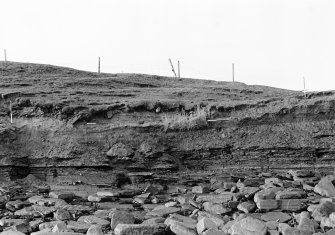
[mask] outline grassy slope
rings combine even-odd
[[[141,74],[110,74],[81,71],[69,68],[47,65],[11,62],[0,62],[0,94],[5,98],[0,105],[0,115],[5,113],[8,108],[8,99],[15,103],[16,98],[29,99],[34,107],[38,104],[52,104],[53,108],[52,114],[58,113],[65,107],[74,107],[78,109],[93,109],[105,116],[107,110],[118,108],[121,112],[136,111],[145,111],[154,112],[158,106],[163,113],[182,109],[189,110],[200,104],[212,108],[212,118],[232,117],[240,119],[249,118],[259,118],[266,114],[271,114],[289,110],[294,110],[317,105],[321,102],[327,101],[331,103],[335,98],[334,91],[310,93],[306,97],[300,92],[281,89],[264,86],[250,86],[237,82],[222,82],[207,80],[183,78],[179,80],[175,78]]]
[[[0,62],[0,93],[7,97],[14,99],[17,97],[24,97],[28,98],[36,103],[53,103],[62,106],[77,106],[94,107],[122,103],[131,107],[142,106],[155,106],[155,103],[159,102],[166,105],[167,107],[182,104],[187,109],[201,103],[218,107],[233,107],[237,105],[265,103],[272,102],[284,98],[297,96],[297,92],[269,87],[263,86],[249,86],[243,83],[221,82],[216,81],[184,78],[179,80],[174,78],[151,75],[137,74],[101,74],[76,70],[68,68],[46,65],[10,62]]]

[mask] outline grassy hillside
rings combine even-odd
[[[41,106],[44,111],[54,112],[69,107],[75,110],[93,109],[98,112],[122,107],[122,111],[156,111],[167,112],[179,110],[191,110],[200,105],[222,112],[219,116],[232,115],[241,110],[255,106],[261,107],[280,102],[289,98],[295,98],[302,95],[297,92],[263,86],[250,86],[237,82],[222,82],[207,80],[183,78],[179,79],[154,75],[136,74],[114,74],[96,73],[76,70],[69,68],[38,64],[9,62],[0,62],[0,92],[3,99],[18,103],[28,102],[33,106]]]

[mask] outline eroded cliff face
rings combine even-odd
[[[201,172],[210,174],[243,170],[284,170],[296,168],[310,168],[324,172],[333,171],[334,163],[335,94],[331,92],[310,93],[305,96],[299,93],[264,87],[253,87],[240,84],[223,84],[211,82],[205,86],[206,82],[202,81],[200,85],[189,90],[186,89],[188,84],[194,85],[195,80],[177,81],[167,78],[150,78],[149,82],[143,78],[130,75],[138,81],[115,79],[114,75],[110,77],[103,74],[105,85],[127,83],[127,88],[110,87],[102,92],[101,84],[96,81],[93,91],[74,86],[75,90],[68,94],[69,86],[67,78],[63,84],[55,78],[51,85],[58,84],[51,93],[49,82],[44,84],[46,93],[37,92],[33,87],[36,71],[20,77],[20,83],[10,72],[14,67],[3,69],[2,97],[0,101],[0,175],[2,180],[18,179],[32,174],[44,180],[50,181],[56,177],[63,177],[63,181],[74,182],[79,179],[95,184],[117,184],[121,180],[128,180],[134,172],[154,172],[158,175],[177,175],[183,172]],[[185,131],[163,131],[162,115],[180,110],[192,111],[198,104],[210,110],[208,126],[200,129]],[[84,81],[86,88],[94,85],[95,74],[81,79],[82,73],[71,71],[66,73],[70,77],[80,73],[76,78],[79,83]],[[10,100],[13,105],[14,122],[10,124],[8,116],[9,112],[8,106]],[[39,73],[40,79],[50,81],[54,75]],[[145,92],[152,94],[144,100],[136,99],[136,95],[142,97]],[[157,88],[159,81],[162,86],[163,92]],[[48,96],[52,93],[56,97],[54,101]],[[159,97],[159,92],[164,93],[164,97]],[[17,82],[11,85],[11,78]],[[38,89],[43,90],[43,85],[39,85]],[[60,87],[66,87],[65,93]],[[169,82],[174,87],[168,87]],[[135,92],[131,87],[137,87]]]
[[[219,172],[244,169],[271,170],[284,170],[296,168],[311,168],[322,171],[333,171],[334,162],[334,134],[335,122],[332,117],[332,108],[327,114],[306,112],[305,115],[292,113],[280,116],[264,117],[258,120],[226,121],[210,123],[208,127],[200,130],[182,131],[164,131],[162,126],[156,125],[146,125],[113,127],[113,119],[91,120],[92,123],[82,122],[76,125],[53,118],[22,118],[14,119],[14,124],[8,124],[1,130],[0,161],[1,167],[12,179],[19,178],[31,173],[43,179],[52,179],[53,170],[57,169],[59,175],[71,175],[80,173],[91,174],[102,172],[113,175],[132,172],[154,172],[163,174],[167,172],[190,171]],[[141,114],[127,113],[131,116]],[[153,117],[161,114],[152,113]],[[292,118],[301,115],[296,119]]]

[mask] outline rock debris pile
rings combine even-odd
[[[180,180],[180,183],[165,185],[157,183],[138,185],[127,185],[132,187],[113,188],[97,191],[86,197],[76,195],[76,192],[49,190],[51,188],[35,186],[34,190],[13,184],[8,187],[2,187],[0,200],[1,212],[0,226],[2,231],[0,235],[79,235],[83,234],[92,235],[112,234],[119,235],[162,235],[166,234],[189,235],[274,235],[278,234],[289,235],[330,235],[335,233],[335,175],[330,175],[322,177],[314,172],[303,170],[292,170],[286,173],[261,173],[256,176],[235,175],[228,178],[213,177],[208,181],[200,182]]]

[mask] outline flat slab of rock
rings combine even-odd
[[[185,223],[193,224],[194,225],[194,229],[197,222],[197,220],[190,217],[177,214],[172,214],[166,219],[170,219],[175,220],[180,222]]]
[[[200,203],[204,202],[219,203],[227,203],[227,202],[232,200],[234,195],[233,193],[227,192],[223,194],[208,194],[200,195],[196,198],[196,202],[200,202]]]
[[[50,221],[52,222],[48,222],[40,223],[39,226],[39,230],[49,230],[51,231],[55,225],[60,224],[58,223],[63,223],[63,221]]]
[[[166,219],[162,217],[153,217],[155,218],[148,219],[143,221],[141,224],[149,225],[153,225],[163,223],[167,220]]]
[[[208,193],[210,192],[210,188],[207,186],[195,186],[193,187],[192,188],[192,193],[202,194],[207,193]]]
[[[303,207],[303,201],[300,199],[282,199],[277,201],[279,201],[279,207],[281,210],[290,211],[298,211],[302,209]]]
[[[260,199],[256,201],[256,205],[258,209],[267,210],[273,210],[278,208],[279,206],[279,201],[274,199],[268,199],[262,200]]]
[[[49,215],[56,211],[56,208],[54,207],[50,207],[42,206],[34,205],[32,206],[35,211],[40,214],[44,216]]]
[[[97,196],[102,197],[116,197],[120,196],[120,191],[99,191],[95,194],[97,194]]]
[[[5,232],[1,232],[0,235],[24,235],[26,234],[18,231],[3,231]]]
[[[231,228],[231,234],[250,235],[263,235],[267,234],[267,228],[265,224],[261,221],[252,217],[246,217],[233,224]]]
[[[278,187],[274,187],[276,188],[265,189],[258,192],[254,195],[254,200],[256,203],[261,200],[268,200],[275,199],[276,193],[283,190],[283,188]]]
[[[68,204],[65,200],[58,198],[44,198],[40,200],[35,203],[36,204],[42,206],[53,206],[58,207],[66,205],[68,205]]]
[[[202,219],[203,218],[208,218],[212,221],[219,227],[226,223],[227,221],[228,223],[227,219],[226,222],[221,216],[212,214],[208,212],[203,211],[199,211],[198,214],[198,220]]]
[[[192,219],[188,217],[185,217],[190,219],[179,218],[175,216],[169,216],[164,222],[167,226],[171,226],[173,224],[177,224],[182,225],[182,226],[192,230],[195,230],[197,225],[197,221]]]
[[[43,199],[45,198],[42,196],[36,195],[34,196],[33,196],[27,199],[27,201],[33,204],[34,204]]]
[[[78,218],[77,222],[82,222],[92,225],[98,225],[102,227],[104,229],[106,229],[110,224],[110,222],[104,219],[102,219],[98,217],[91,215],[89,216],[82,216],[79,218]]]
[[[98,210],[94,212],[94,216],[95,216],[102,219],[107,219],[109,218],[110,210]]]
[[[182,223],[178,222],[174,221],[176,222],[171,223],[169,227],[169,228],[174,234],[187,235],[197,235],[196,231],[192,229],[188,228],[184,226],[183,225]]]
[[[290,228],[286,228],[282,230],[282,234],[285,235],[311,235],[314,233],[306,231],[298,229],[299,228],[295,228],[289,227]],[[326,234],[328,235],[328,233]]]
[[[7,202],[5,206],[7,210],[14,211],[18,209],[20,209],[24,206],[28,204],[29,206],[29,202],[27,203],[28,202],[23,202],[20,200],[14,200],[16,201],[11,201]]]
[[[306,196],[306,194],[303,190],[299,189],[289,188],[282,191],[277,192],[276,195],[276,199],[298,199],[302,198]]]
[[[89,195],[88,197],[88,201],[91,202],[100,202],[101,201],[101,197],[100,197],[96,195]]]
[[[37,217],[41,217],[41,214],[35,211],[33,207],[25,207],[25,208],[18,210],[14,213],[15,215],[20,216],[24,216]]]
[[[37,231],[39,232],[34,232],[30,234],[33,235],[84,235],[83,233],[67,232],[55,232],[57,233],[53,232],[43,231]],[[8,235],[15,235],[13,234],[5,234]]]
[[[250,186],[246,187],[240,188],[240,193],[246,196],[249,196],[254,194],[259,191],[260,191],[260,188],[258,187],[248,187]]]
[[[262,220],[267,222],[268,221],[274,221],[282,223],[289,221],[291,218],[291,216],[289,214],[281,212],[270,212],[263,214],[261,217]]]
[[[0,226],[5,227],[13,226],[16,225],[21,224],[26,222],[26,220],[24,219],[4,219],[6,218],[0,220]]]
[[[72,221],[68,221],[67,226],[67,228],[73,230],[75,232],[82,233],[86,233],[90,227],[91,225],[92,224],[88,224],[83,222]]]
[[[66,200],[64,201],[73,200],[71,199],[75,198],[75,194],[74,193],[62,192],[50,192],[49,195],[50,198],[61,199]]]
[[[171,214],[179,212],[182,209],[175,207],[164,207],[166,208],[162,208],[148,212],[145,216],[146,220],[147,219],[155,217],[166,217]]]
[[[202,234],[205,235],[228,235],[228,234],[220,230],[212,228],[211,228],[207,230]]]
[[[136,224],[118,224],[115,229],[114,232],[115,235],[128,235],[135,234],[148,235],[152,235],[160,233],[164,231],[166,226],[163,224],[150,225]]]
[[[203,204],[204,210],[213,214],[222,215],[229,213],[233,210],[232,209],[224,206],[222,203],[216,203],[206,202],[204,203]]]
[[[80,205],[64,205],[59,208],[67,210],[72,214],[88,213],[92,213],[94,210],[94,208],[88,206]]]

